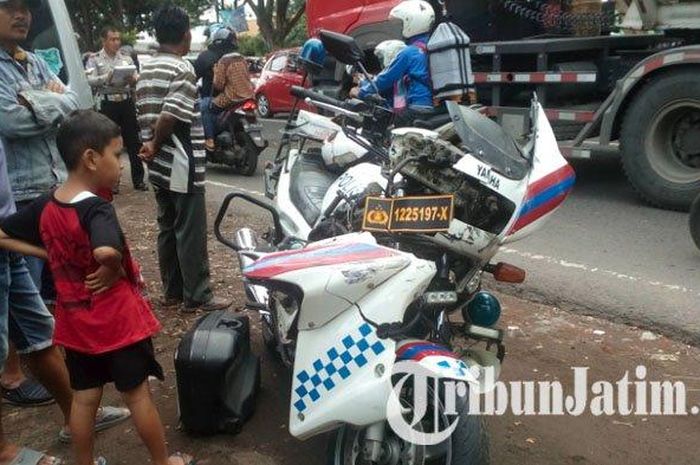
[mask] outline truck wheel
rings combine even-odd
[[[660,75],[648,82],[633,100],[624,117],[620,137],[623,167],[631,184],[646,201],[655,206],[670,209],[687,211],[700,189],[700,81],[697,77],[698,70],[688,69]]]
[[[700,194],[695,200],[691,206],[690,210],[689,221],[691,236],[697,248],[700,249]]]

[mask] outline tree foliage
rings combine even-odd
[[[238,52],[246,56],[256,56],[261,57],[266,55],[269,51],[269,50],[264,41],[260,35],[241,35],[238,40],[239,47]]]
[[[288,45],[288,38],[293,33],[304,17],[305,7],[305,0],[245,0],[245,2],[255,13],[262,37],[269,49],[274,49],[283,47]]]
[[[151,29],[151,18],[154,11],[163,4],[164,0],[65,0],[73,20],[73,25],[81,40],[81,45],[88,50],[97,50],[100,46],[100,30],[106,25],[112,25],[117,26],[124,31],[139,31]],[[190,17],[195,19],[200,17],[201,13],[212,5],[211,0],[170,0],[175,4],[183,7],[190,13]]]

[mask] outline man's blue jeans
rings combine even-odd
[[[54,319],[47,309],[28,271],[24,257],[0,249],[0,373],[6,360],[8,349],[8,336],[16,346],[18,353],[24,354],[41,351],[53,345]]]
[[[217,130],[217,117],[221,112],[221,110],[213,104],[213,97],[202,97],[200,103],[200,109],[205,137],[205,139],[215,139]]]

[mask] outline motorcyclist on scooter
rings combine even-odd
[[[203,124],[205,133],[206,147],[209,151],[214,149],[215,127],[211,122],[216,120],[210,113],[211,102],[216,93],[213,85],[214,75],[214,67],[224,55],[234,52],[237,48],[237,39],[235,34],[230,28],[222,26],[210,33],[207,49],[200,53],[194,65],[197,77],[202,79],[202,84],[200,88],[200,109],[202,113]]]
[[[433,95],[430,77],[427,50],[428,35],[435,21],[435,13],[433,7],[427,2],[423,0],[405,0],[392,9],[389,15],[390,19],[396,19],[402,21],[402,34],[408,46],[400,52],[389,66],[372,80],[363,80],[360,85],[351,91],[351,96],[363,98],[369,95],[377,93],[383,94],[392,93],[396,85],[404,84],[406,88],[406,100],[404,108],[398,108],[395,122],[396,126],[404,126],[411,125],[415,119],[427,116],[433,113]]]
[[[375,47],[374,54],[378,59],[382,69],[387,69],[399,53],[408,46],[403,41],[397,40],[387,40],[380,43]],[[397,113],[406,107],[406,86],[404,80],[401,80],[394,85],[392,89],[388,92],[379,94],[387,101],[387,107]]]

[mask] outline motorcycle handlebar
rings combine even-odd
[[[290,91],[291,95],[302,100],[308,98],[314,101],[341,108],[345,108],[344,102],[307,89],[299,86],[292,86]]]

